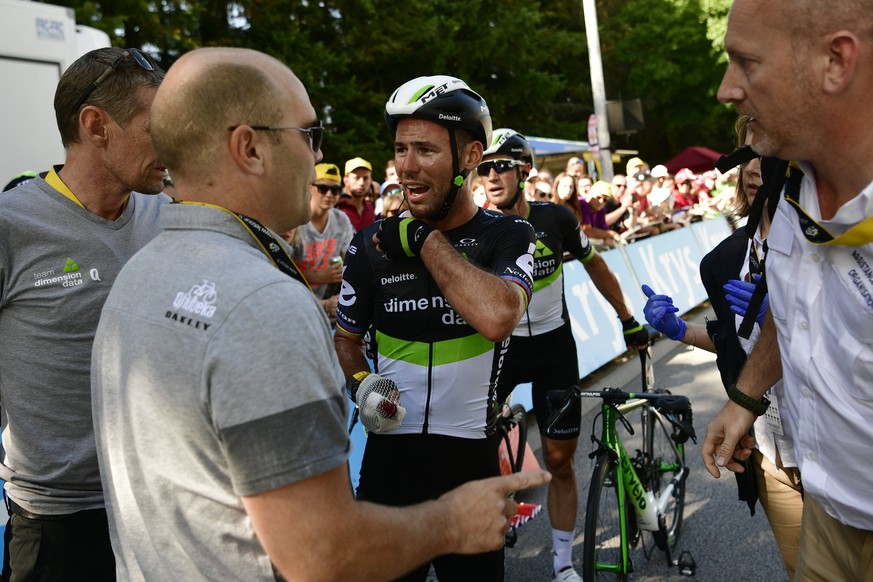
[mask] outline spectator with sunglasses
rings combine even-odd
[[[547,505],[552,528],[553,558],[552,579],[567,582],[582,581],[572,566],[571,554],[577,515],[578,495],[573,461],[580,432],[581,408],[563,418],[559,426],[547,432],[549,409],[546,394],[551,390],[566,388],[579,382],[579,368],[575,341],[571,328],[564,295],[562,258],[565,250],[581,261],[596,288],[617,312],[628,348],[647,346],[648,335],[626,306],[617,278],[580,229],[579,221],[566,205],[527,201],[523,195],[523,185],[534,164],[533,151],[525,137],[511,129],[498,129],[477,170],[485,180],[488,198],[492,206],[503,214],[520,217],[529,221],[537,233],[537,251],[534,258],[534,294],[524,315],[513,333],[497,388],[498,402],[503,403],[518,384],[532,382],[532,395],[534,410],[541,433],[544,461],[553,478],[549,491]]]
[[[347,215],[333,206],[342,192],[341,180],[338,167],[334,164],[323,163],[315,165],[316,179],[310,186],[310,195],[311,221],[295,229],[292,257],[303,272],[314,293],[320,300],[331,321],[335,321],[336,309],[344,257],[355,231]]]
[[[53,103],[63,145],[67,151],[66,162],[0,196],[0,203],[0,331],[0,391],[3,437],[0,470],[11,515],[6,530],[4,580],[115,580],[115,570],[93,431],[90,374],[92,342],[100,313],[116,274],[130,257],[159,232],[158,211],[171,199],[163,194],[165,169],[155,154],[149,130],[149,108],[165,73],[136,49],[102,48],[81,56],[60,77]]]

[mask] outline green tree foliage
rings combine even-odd
[[[166,68],[187,51],[200,46],[238,46],[259,49],[287,63],[307,86],[313,104],[329,125],[324,159],[337,162],[359,155],[371,160],[379,178],[382,163],[392,156],[391,136],[383,120],[383,105],[392,91],[403,82],[418,75],[447,74],[462,78],[488,100],[496,126],[509,126],[530,135],[585,140],[587,119],[593,108],[587,46],[581,0],[418,0],[402,4],[392,0],[209,0],[194,2],[179,0],[68,0],[53,2],[76,8],[78,21],[107,31],[116,46],[141,46]],[[613,147],[636,148],[651,163],[662,162],[688,145],[705,145],[724,151],[729,149],[734,114],[714,99],[724,65],[721,44],[729,0],[598,0],[598,14],[608,99],[641,98],[647,129],[630,137],[613,135]]]

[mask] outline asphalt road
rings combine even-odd
[[[655,384],[691,398],[699,444],[687,443],[686,456],[691,472],[687,482],[685,519],[676,554],[688,551],[697,563],[696,579],[708,582],[749,581],[784,582],[788,580],[765,516],[759,506],[753,518],[745,505],[737,500],[735,479],[732,474],[725,472],[720,479],[711,478],[703,466],[700,449],[707,424],[723,405],[725,398],[716,367],[714,355],[663,338],[654,346]],[[548,517],[545,511],[518,530],[518,542],[515,547],[506,550],[506,580],[510,582],[549,581],[551,574],[550,536]],[[593,462],[587,456],[593,449],[589,437],[599,399],[585,399],[581,438],[576,461],[580,505],[573,554],[574,564],[580,573],[584,523],[584,509]],[[635,569],[631,581],[677,581],[687,579],[667,564],[664,554],[653,547],[652,538],[644,533],[644,543],[651,556],[647,559],[641,545],[633,552]],[[640,389],[639,360],[635,358],[623,364],[615,365],[585,382],[592,387],[614,386],[633,391]],[[545,505],[545,487],[518,495],[520,500]],[[533,428],[529,441],[541,463],[538,433]],[[702,320],[703,311],[694,318]]]

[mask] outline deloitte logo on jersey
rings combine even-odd
[[[389,277],[381,277],[381,282],[382,286],[396,283],[400,283],[417,279],[416,275],[412,273],[402,273],[397,275],[393,275]]]

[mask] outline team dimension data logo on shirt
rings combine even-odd
[[[42,287],[60,284],[64,287],[72,287],[82,285],[84,281],[78,265],[72,258],[67,258],[62,274],[56,273],[55,269],[51,269],[41,272],[33,273],[35,287]]]

